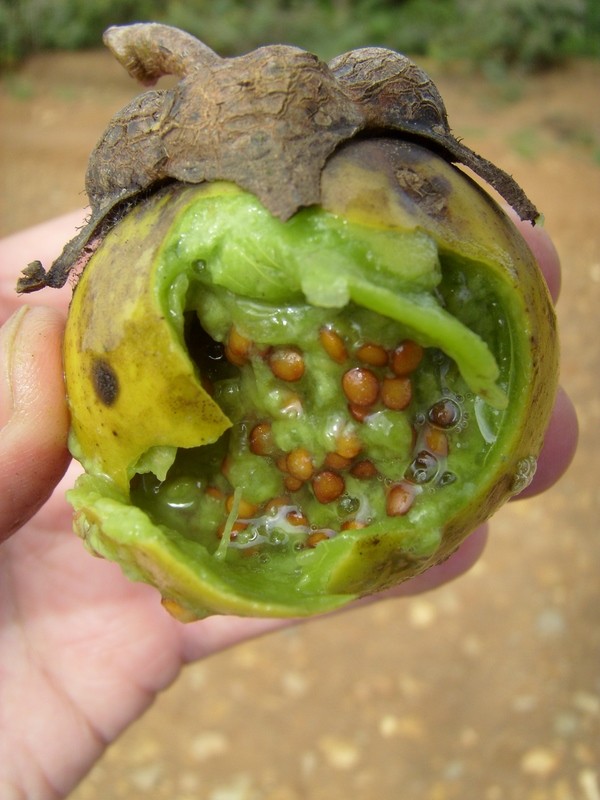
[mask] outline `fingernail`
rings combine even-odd
[[[14,361],[18,346],[17,340],[24,318],[29,310],[28,306],[24,306],[12,314],[0,330],[0,429],[6,425],[12,415],[14,404]]]

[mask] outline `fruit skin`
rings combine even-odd
[[[269,567],[250,575],[233,575],[225,563],[177,535],[151,525],[141,510],[129,505],[127,483],[133,461],[155,442],[150,434],[144,439],[135,420],[147,420],[155,434],[164,426],[164,443],[188,447],[215,438],[227,424],[211,406],[183,353],[181,333],[163,317],[152,275],[166,236],[193,193],[228,191],[226,183],[195,188],[181,185],[165,188],[132,210],[107,237],[89,263],[75,291],[65,339],[65,371],[73,424],[72,447],[88,472],[69,496],[76,511],[75,527],[92,551],[118,561],[130,577],[152,583],[160,590],[166,609],[187,621],[214,613],[273,616],[297,616],[325,612],[363,595],[385,589],[447,558],[468,533],[522,486],[522,479],[539,452],[555,394],[558,370],[555,320],[547,289],[530,253],[514,226],[488,196],[461,173],[425,148],[385,139],[351,142],[329,160],[322,174],[322,205],[326,210],[362,224],[400,230],[426,230],[435,241],[441,254],[463,259],[486,273],[509,316],[511,335],[511,378],[501,431],[474,495],[447,520],[440,543],[428,540],[429,532],[413,529],[401,535],[387,531],[385,519],[362,531],[345,531],[298,556],[301,576],[295,585]],[[120,392],[109,403],[94,383],[94,364],[100,361],[117,376]],[[189,421],[192,427],[179,443],[169,440],[181,430],[170,412],[185,409],[194,393],[202,412]],[[151,388],[155,377],[171,367],[169,395]],[[134,365],[137,382],[118,377]],[[140,360],[145,349],[153,349],[157,362]],[[123,266],[132,258],[137,262],[133,274]],[[182,401],[173,385],[182,386]],[[127,432],[126,446],[117,443]],[[115,304],[115,290],[123,301]]]

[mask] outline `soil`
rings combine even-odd
[[[73,794],[73,800],[152,798],[156,800],[482,800],[598,800],[600,796],[600,623],[597,458],[600,442],[598,309],[600,305],[600,64],[579,62],[547,74],[492,85],[460,69],[425,63],[445,98],[453,128],[468,144],[513,174],[542,211],[564,265],[563,291],[558,309],[563,351],[562,381],[577,402],[582,444],[569,473],[545,496],[510,504],[494,518],[490,543],[481,561],[467,576],[426,596],[380,604],[334,618],[325,619],[243,646],[188,669],[144,717],[119,740]],[[88,154],[111,116],[139,90],[107,53],[52,54],[32,59],[0,85],[0,233],[6,234],[84,205],[83,180]]]

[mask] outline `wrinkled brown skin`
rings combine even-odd
[[[103,40],[131,75],[149,87],[166,74],[180,78],[174,89],[150,90],[138,96],[114,117],[90,158],[85,184],[92,211],[88,222],[47,272],[37,260],[26,267],[16,289],[22,293],[64,285],[71,273],[80,271],[107,231],[127,209],[169,182],[199,183],[221,179],[231,181],[256,195],[273,214],[285,221],[303,207],[321,202],[321,173],[330,155],[343,143],[361,134],[418,140],[451,162],[464,164],[494,187],[524,220],[535,220],[539,213],[511,177],[460,143],[450,132],[443,100],[429,76],[406,57],[393,51],[376,47],[353,50],[325,64],[313,55],[298,48],[280,45],[267,46],[235,58],[222,58],[196,38],[180,30],[154,22],[109,28]]]

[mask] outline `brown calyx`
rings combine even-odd
[[[256,195],[270,212],[285,221],[300,208],[319,203],[321,174],[327,160],[339,145],[363,132],[422,139],[450,161],[467,165],[498,190],[523,219],[534,220],[538,212],[511,177],[468,149],[451,134],[442,98],[428,75],[402,54],[382,48],[362,48],[337,57],[327,65],[312,54],[294,47],[273,44],[234,58],[222,58],[192,36],[177,29],[157,23],[142,23],[108,29],[104,42],[132,76],[149,86],[165,75],[176,75],[180,81],[172,88],[144,92],[114,116],[91,156],[85,181],[92,211],[88,225],[70,242],[47,274],[38,262],[25,269],[17,291],[28,292],[46,286],[62,287],[84,248],[106,221],[117,219],[125,206],[168,181],[195,183],[225,179]]]

